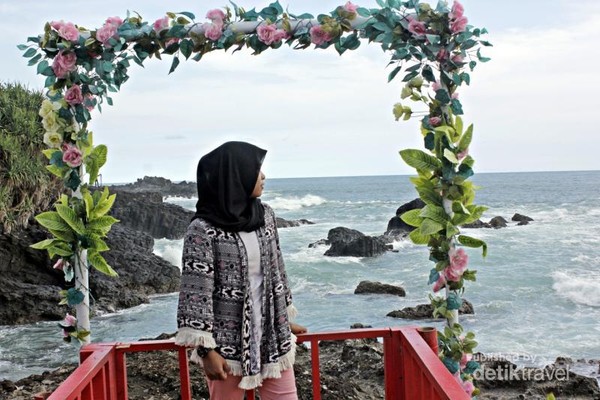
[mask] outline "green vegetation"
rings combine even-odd
[[[30,218],[41,211],[48,209],[51,203],[55,201],[62,188],[61,180],[51,175],[46,168],[47,161],[41,151],[47,147],[42,141],[44,132],[38,113],[44,96],[41,91],[33,91],[17,83],[0,83],[0,230],[9,233],[17,227],[26,227]]]

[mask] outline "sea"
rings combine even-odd
[[[470,269],[477,269],[477,282],[467,282],[464,298],[474,304],[475,314],[459,318],[465,329],[473,331],[479,344],[476,350],[489,354],[504,355],[519,364],[541,366],[554,361],[557,356],[600,360],[600,171],[569,172],[483,173],[473,176],[473,182],[479,186],[475,203],[490,207],[482,219],[486,221],[497,215],[509,220],[509,227],[501,229],[462,229],[463,233],[486,240],[489,248],[488,256],[484,260],[479,249],[467,249]],[[263,200],[273,207],[277,215],[286,219],[309,219],[314,225],[280,229],[281,244],[295,303],[300,313],[297,321],[313,332],[347,329],[354,323],[383,327],[420,324],[443,329],[444,322],[435,320],[411,321],[386,317],[390,311],[426,303],[431,292],[427,282],[432,263],[428,259],[428,248],[405,241],[394,242],[394,250],[374,258],[324,257],[325,246],[309,247],[308,245],[326,237],[330,229],[340,226],[356,229],[368,235],[381,235],[399,206],[415,198],[416,193],[407,176],[364,176],[315,178],[267,179]],[[0,379],[15,380],[77,360],[78,345],[64,343],[56,321],[17,326],[0,326]],[[93,342],[132,341],[175,332],[177,293],[153,296],[149,303],[92,319]],[[406,297],[387,295],[354,295],[354,288],[364,279],[405,287]],[[153,252],[180,267],[182,240],[157,239]],[[516,212],[531,217],[534,221],[524,227],[510,220]],[[168,198],[170,202],[193,210],[196,199]]]

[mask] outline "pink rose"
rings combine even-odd
[[[462,64],[464,61],[464,59],[462,55],[460,54],[454,54],[451,59],[454,64]]]
[[[76,42],[79,37],[79,31],[72,22],[65,23],[62,19],[61,21],[52,21],[50,24],[54,29],[58,31],[59,36],[63,38],[72,42]]]
[[[158,33],[164,30],[169,28],[169,18],[166,16],[157,20],[153,23],[153,27],[154,31]]]
[[[109,17],[104,23],[112,25],[118,28],[119,26],[123,24],[123,20],[119,17],[115,16],[113,17]]]
[[[450,250],[449,254],[450,260],[450,266],[451,268],[463,271],[466,269],[468,261],[468,254],[461,248],[457,250],[455,249]]]
[[[285,37],[287,33],[282,29],[277,29],[276,25],[272,24],[266,25],[262,24],[256,29],[259,40],[265,44],[270,46],[271,44],[276,43],[280,41]]]
[[[432,90],[433,88],[434,92],[436,92],[441,89],[441,84],[437,81],[432,84]]]
[[[65,318],[64,319],[61,324],[66,327],[75,326],[77,325],[77,318],[67,313]]]
[[[313,26],[310,30],[311,42],[318,46],[330,41],[331,41],[332,37],[325,31],[324,32],[323,28],[319,25],[315,26]]]
[[[118,39],[117,32],[117,27],[110,23],[105,23],[101,28],[97,30],[96,35],[96,39],[106,46],[110,46],[109,41],[111,38]]]
[[[59,78],[65,78],[69,72],[75,71],[76,67],[77,58],[74,52],[65,52],[65,50],[61,50],[55,57],[51,66],[55,74]]]
[[[408,29],[415,37],[419,37],[424,36],[426,32],[426,28],[425,23],[417,20],[411,17],[407,18],[409,19]]]
[[[446,280],[443,274],[440,274],[439,278],[438,279],[434,284],[432,289],[434,292],[438,292],[440,290],[445,286],[446,282]]]
[[[57,269],[58,270],[63,271],[64,267],[68,264],[64,259],[61,258],[54,264],[53,269]]]
[[[66,102],[68,103],[72,106],[83,103],[83,97],[82,93],[81,88],[80,86],[75,84],[76,85],[71,86],[66,92],[64,97]]]
[[[462,17],[456,19],[451,22],[450,27],[452,33],[459,33],[465,31],[468,21],[467,17],[462,16]]]
[[[429,118],[429,124],[430,122],[431,126],[436,127],[440,125],[441,125],[442,120],[441,117],[435,116]]]
[[[205,37],[213,41],[217,41],[222,36],[223,32],[223,28],[222,23],[218,23],[216,22],[214,23],[206,23],[202,25],[204,29],[204,33]]]
[[[441,62],[445,61],[448,57],[448,51],[444,48],[442,48],[438,51],[436,59]]]
[[[206,18],[209,19],[214,22],[222,22],[225,18],[225,14],[222,10],[218,9],[214,9],[209,11],[206,15]]]
[[[471,396],[475,388],[473,382],[469,380],[467,380],[462,383],[463,388],[468,395]]]
[[[462,274],[460,271],[455,269],[450,266],[444,269],[443,274],[446,280],[450,282],[459,282],[461,278]]]
[[[82,157],[83,155],[80,149],[76,146],[68,143],[63,146],[63,160],[69,167],[74,168],[79,167],[82,163]]]
[[[349,1],[344,5],[345,12],[346,11],[350,13],[356,13],[359,7]]]
[[[457,19],[463,17],[464,11],[464,7],[457,1],[456,0],[453,4],[449,17],[451,19]]]

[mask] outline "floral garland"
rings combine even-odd
[[[91,30],[63,21],[47,23],[42,36],[28,38],[29,45],[18,45],[38,73],[45,76],[46,98],[40,110],[50,172],[62,178],[71,195],[63,195],[55,206],[56,210],[40,214],[35,218],[52,234],[52,238],[35,244],[34,248],[47,250],[51,258],[58,257],[55,268],[63,270],[68,282],[81,276],[77,268],[93,268],[112,276],[117,276],[100,253],[109,249],[103,239],[117,220],[108,215],[116,195],[90,190],[107,158],[107,146],[93,144],[93,133],[87,129],[92,109],[114,104],[109,94],[117,91],[129,79],[128,70],[132,61],[141,66],[146,59],[167,54],[173,56],[169,73],[175,71],[182,58],[200,61],[205,54],[217,50],[250,48],[256,54],[279,47],[284,43],[296,49],[333,47],[339,54],[360,47],[362,37],[378,44],[391,55],[389,81],[402,71],[405,84],[400,97],[426,105],[429,111],[420,123],[426,151],[411,149],[399,152],[404,161],[417,170],[418,176],[411,179],[426,206],[401,215],[403,220],[416,228],[410,235],[412,242],[430,246],[430,258],[435,264],[429,279],[435,293],[446,287],[447,297],[431,297],[437,315],[445,316],[450,324],[440,335],[440,358],[471,396],[479,391],[472,385],[472,375],[478,365],[469,359],[476,344],[472,332],[465,335],[454,314],[463,302],[460,297],[466,280],[475,280],[475,271],[467,269],[468,255],[458,244],[469,247],[483,247],[484,257],[488,247],[483,241],[460,234],[459,226],[477,220],[486,208],[473,204],[474,186],[467,180],[473,173],[474,160],[468,153],[473,131],[472,125],[465,129],[461,117],[463,113],[457,90],[463,83],[470,84],[470,74],[464,70],[488,60],[480,54],[480,47],[491,45],[479,37],[487,31],[470,26],[460,3],[455,2],[451,9],[443,0],[434,8],[417,0],[376,0],[380,8],[366,9],[348,2],[328,14],[314,16],[310,14],[295,15],[284,11],[278,0],[261,10],[246,10],[232,3],[232,8],[210,10],[206,16],[208,22],[198,23],[191,12],[169,13],[152,23],[144,21],[139,14],[108,18],[100,28]],[[61,324],[67,338],[85,339],[90,332],[79,328],[75,317],[68,315]],[[72,306],[83,302],[83,292],[76,287],[61,292],[64,303]],[[408,119],[416,115],[409,106],[399,103],[392,108],[396,119]]]

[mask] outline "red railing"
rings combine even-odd
[[[310,342],[312,365],[313,399],[321,400],[319,341],[374,338],[382,338],[384,350],[384,379],[386,400],[466,400],[470,399],[455,379],[441,362],[430,346],[436,346],[435,331],[421,332],[416,327],[399,327],[393,328],[352,329],[347,331],[311,333],[298,336],[298,343]],[[188,363],[187,349],[176,345],[172,340],[160,340],[129,343],[109,343],[91,344],[83,347],[80,353],[81,365],[51,394],[37,394],[34,400],[128,400],[126,360],[126,353],[169,350],[178,352],[181,387],[181,400],[192,400]],[[254,391],[247,391],[247,400],[254,400]]]

